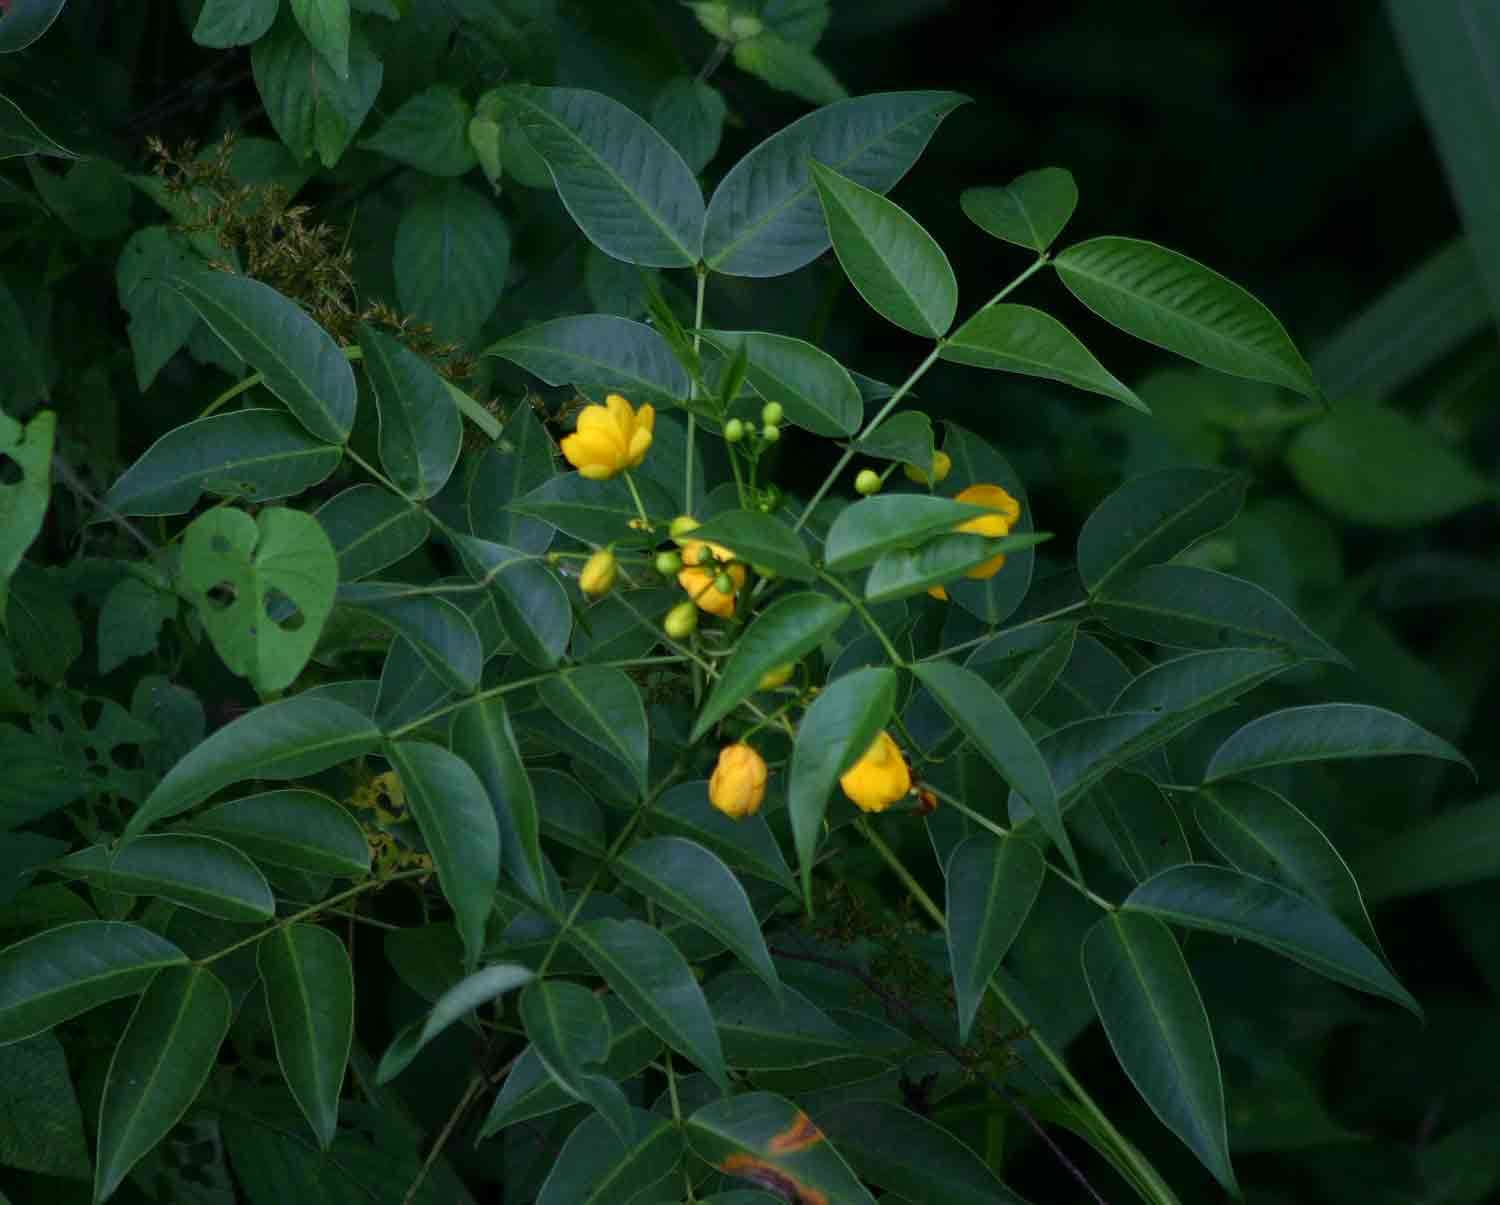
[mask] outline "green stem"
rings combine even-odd
[[[684,472],[684,513],[692,515],[694,500],[693,492],[694,482],[693,470],[696,424],[695,408],[689,405],[686,428],[686,448]],[[693,343],[695,361],[701,349],[701,331],[703,320],[707,271],[706,266],[700,263],[695,267],[696,283],[696,292]],[[695,401],[698,396],[698,374],[696,370],[690,382],[689,401]]]
[[[259,372],[251,374],[226,390],[216,397],[199,415],[199,419],[209,417],[234,398],[263,383],[264,377]]]
[[[198,960],[197,965],[206,966],[245,946],[256,943],[275,930],[286,927],[328,910],[348,899],[392,882],[431,875],[432,871],[428,869],[415,869],[396,873],[384,878],[367,880],[314,905],[275,921],[272,925]]]
[[[997,638],[1032,626],[1051,621],[1061,616],[1086,608],[1089,604],[1089,600],[1081,600],[1032,619],[1005,628],[1001,628],[941,650],[919,659],[921,661],[931,661],[946,658],[977,647]]]
[[[864,623],[882,644],[889,658],[895,666],[905,668],[907,663],[882,628],[870,613],[864,602],[856,595],[836,576],[821,571],[819,576],[848,601]]]
[[[643,503],[631,474],[628,470],[622,473],[645,531],[653,531],[653,526],[647,514]]]
[[[1162,1182],[1155,1170],[1110,1121],[1065,1063],[993,976],[987,986],[996,999],[1028,1033],[1030,1041],[1058,1075],[1083,1110],[1089,1115],[1122,1161],[1132,1168],[1141,1184],[1154,1187]],[[933,921],[946,931],[946,920],[942,911],[914,878],[888,844],[876,834],[866,820],[856,822],[862,833]],[[1164,1193],[1157,1193],[1158,1205],[1172,1205],[1174,1198]]]

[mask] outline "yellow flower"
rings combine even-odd
[[[722,749],[708,787],[710,801],[713,807],[733,819],[739,820],[756,813],[763,801],[768,774],[766,763],[759,753],[750,745],[742,742],[726,746]]]
[[[956,494],[955,501],[986,508],[993,512],[959,524],[954,531],[996,538],[1008,535],[1022,513],[1019,502],[1000,486],[991,484],[974,484]],[[965,577],[976,580],[986,580],[992,577],[1004,566],[1005,554],[999,554],[966,571]],[[930,596],[943,600],[948,598],[946,590],[940,585],[928,589]]]
[[[652,442],[654,427],[654,409],[649,403],[636,410],[619,394],[609,394],[604,405],[588,405],[579,415],[576,432],[560,442],[564,457],[588,480],[606,480],[641,464]]]
[[[844,792],[861,810],[872,813],[882,811],[908,794],[912,784],[910,771],[902,752],[888,732],[882,731],[860,759],[840,777],[840,785]]]
[[[614,585],[617,575],[618,563],[611,549],[598,549],[586,562],[580,574],[579,585],[582,592],[592,597],[599,597],[608,593]]]
[[[697,540],[680,540],[685,567],[677,575],[678,583],[701,609],[722,618],[732,618],[735,612],[736,596],[746,583],[747,571],[743,564],[733,563],[735,554],[724,546]],[[714,584],[722,572],[727,574],[733,587],[731,592],[723,593]]]
[[[903,473],[910,480],[919,484],[927,484],[929,479],[940,483],[950,474],[952,466],[951,458],[946,452],[936,451],[929,471],[908,463],[903,465]]]

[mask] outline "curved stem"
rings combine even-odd
[[[870,613],[866,604],[837,577],[825,572],[820,572],[819,576],[850,603],[865,625],[883,646],[893,664],[898,667],[906,667],[907,663],[883,629]]]

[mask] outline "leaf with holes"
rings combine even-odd
[[[23,425],[0,411],[0,628],[7,608],[9,579],[40,529],[50,499],[50,468],[57,413],[45,409]]]
[[[280,507],[262,511],[255,520],[243,511],[224,508],[208,512],[195,520],[184,533],[181,567],[182,586],[197,607],[213,645],[230,670],[249,678],[258,691],[282,690],[294,681],[309,658],[333,604],[338,572],[336,553],[317,520],[302,512]]]

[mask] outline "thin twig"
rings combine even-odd
[[[891,1011],[899,1013],[931,1042],[978,1078],[992,1092],[1016,1111],[1065,1168],[1098,1205],[1106,1205],[1105,1200],[1091,1184],[1082,1170],[1072,1161],[1015,1093],[1003,1083],[973,1067],[962,1051],[930,1027],[913,1006],[855,963],[811,952],[799,952],[773,946],[769,951],[773,956],[811,963],[842,972],[856,979]]]

